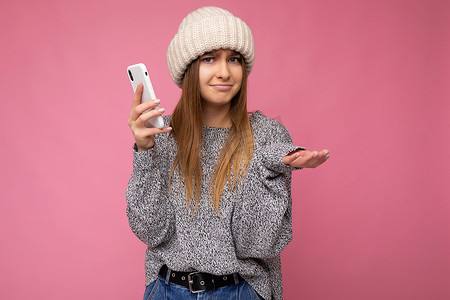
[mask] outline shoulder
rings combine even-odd
[[[282,124],[278,121],[268,117],[261,112],[261,111],[258,110],[252,114],[249,118],[251,124],[254,129],[265,131],[276,130],[287,130],[283,124]]]
[[[289,132],[284,125],[277,121],[266,116],[259,111],[255,111],[249,118],[253,131],[256,142],[263,144],[270,142],[285,141],[291,142],[291,136]]]

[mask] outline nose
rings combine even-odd
[[[230,78],[231,74],[229,68],[226,57],[225,59],[220,59],[218,65],[217,63],[217,68],[216,77],[226,80]]]

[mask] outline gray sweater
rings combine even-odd
[[[175,171],[172,178],[172,194],[169,190],[168,177],[177,151],[176,142],[168,133],[156,135],[154,148],[139,153],[133,145],[133,169],[126,192],[127,212],[130,227],[139,239],[148,245],[145,262],[146,286],[155,280],[162,265],[166,264],[170,269],[178,271],[197,271],[221,275],[237,272],[265,299],[282,299],[282,285],[280,253],[292,238],[291,209],[291,175],[293,168],[284,164],[281,159],[291,151],[301,148],[293,145],[290,134],[284,126],[257,111],[249,117],[254,134],[254,154],[247,174],[241,182],[237,191],[232,191],[225,186],[219,207],[221,216],[216,211],[208,198],[209,182],[214,170],[214,164],[227,138],[229,132],[228,128],[203,127],[204,141],[202,160],[203,186],[198,209],[192,217],[193,205],[186,210],[183,182]],[[166,127],[170,121],[170,116],[164,116]]]

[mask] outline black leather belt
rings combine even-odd
[[[232,274],[225,275],[219,276],[207,273],[195,272],[179,272],[171,270],[169,282],[189,288],[192,293],[197,293],[233,284],[235,284],[234,275]],[[163,265],[159,273],[160,276],[166,279],[168,268],[166,265]],[[237,273],[238,283],[245,280]]]

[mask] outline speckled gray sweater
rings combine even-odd
[[[301,147],[294,146],[289,133],[284,126],[257,111],[250,116],[250,120],[254,134],[254,154],[247,174],[237,191],[231,191],[225,186],[220,205],[220,217],[208,200],[208,184],[213,172],[214,164],[229,132],[228,128],[218,128],[204,127],[204,142],[202,162],[203,182],[202,192],[198,210],[192,217],[192,210],[186,210],[183,183],[175,171],[172,180],[172,194],[168,187],[168,178],[176,153],[176,141],[168,133],[155,135],[155,147],[147,151],[136,152],[136,145],[133,146],[133,169],[126,192],[127,214],[131,228],[138,238],[148,245],[145,262],[146,286],[155,280],[163,263],[175,271],[191,271],[195,270],[220,275],[237,272],[265,299],[282,299],[282,285],[280,253],[292,239],[291,208],[291,176],[293,168],[282,163],[282,159],[286,154]],[[166,127],[170,121],[170,116],[165,116]]]

